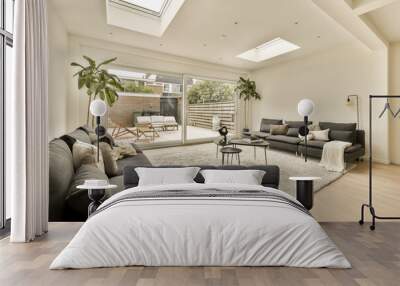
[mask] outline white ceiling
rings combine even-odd
[[[378,29],[389,42],[400,42],[400,1],[393,3],[384,7],[373,11],[367,14],[372,21]]]
[[[260,68],[270,64],[303,56],[320,51],[351,40],[351,36],[309,0],[217,0],[187,0],[161,38],[106,25],[106,0],[50,0],[71,34],[101,39],[147,49],[237,68],[252,70]],[[302,48],[294,52],[265,62],[255,63],[236,58],[239,54],[277,37],[281,37],[298,45]]]

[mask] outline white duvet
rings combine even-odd
[[[108,267],[135,265],[156,266],[280,266],[350,268],[350,264],[316,221],[309,215],[289,205],[256,199],[204,198],[167,199],[163,198],[137,201],[126,201],[116,204],[93,216],[86,221],[72,240],[51,264],[50,269]],[[103,205],[131,192],[142,192],[152,190],[201,190],[212,188],[234,190],[263,190],[293,198],[278,190],[257,186],[222,184],[187,184],[183,185],[174,185],[130,188],[108,199]]]

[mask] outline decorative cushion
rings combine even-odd
[[[324,141],[329,141],[329,133],[330,129],[326,129],[324,130],[316,130],[310,131],[310,135],[311,133],[313,136],[313,140]]]
[[[283,124],[283,120],[277,119],[265,119],[265,118],[261,120],[260,128],[260,132],[270,133],[270,125],[281,125]]]
[[[252,185],[261,185],[262,180],[266,172],[259,170],[203,170],[199,173],[204,177],[205,184],[218,183],[228,183]]]
[[[340,141],[349,142],[353,144],[353,132],[351,131],[333,130],[331,130],[330,133],[330,139],[332,140],[336,140]]]
[[[99,153],[99,162],[97,162],[97,147],[94,145],[85,143],[77,140],[75,144],[73,146],[73,153],[72,151],[74,166],[75,170],[77,170],[83,165],[93,165],[97,167],[104,172],[104,165],[102,156],[102,152]]]
[[[310,141],[314,139],[314,135],[311,133],[310,132],[307,136],[307,141]],[[305,141],[305,136],[303,136],[299,134],[298,136],[301,141],[301,142]]]
[[[139,177],[139,186],[157,185],[174,184],[180,184],[195,183],[194,179],[198,173],[200,169],[199,167],[191,167],[169,168],[147,168],[139,167],[134,169]]]
[[[287,124],[284,124],[280,125],[270,125],[270,134],[273,135],[286,135],[288,130],[288,126]]]
[[[287,134],[285,135],[292,137],[298,137],[299,133],[299,128],[293,127],[292,128],[288,128]]]
[[[100,142],[99,146],[102,154],[104,165],[104,170],[108,177],[111,177],[119,175],[121,173],[118,168],[117,162],[116,162],[119,157],[119,153],[117,149],[112,149],[110,145],[109,144],[104,142]]]
[[[138,155],[135,149],[132,144],[126,143],[118,143],[117,146],[114,147],[114,151],[115,149],[117,153],[118,151],[118,159],[121,159],[126,157]]]

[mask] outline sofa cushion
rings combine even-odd
[[[90,138],[89,136],[84,130],[80,129],[77,129],[72,132],[68,134],[70,136],[82,142],[84,142],[88,144],[90,144],[92,143]]]
[[[62,139],[54,139],[49,144],[49,206],[50,204],[49,213],[49,219],[52,221],[62,221],[64,218],[63,214],[64,206],[64,200],[68,193],[70,182],[74,174],[74,170],[72,154],[67,144]]]
[[[309,140],[311,141],[307,141],[307,146],[309,147],[322,149],[323,147],[327,142],[326,141],[314,140]],[[305,146],[305,142],[303,140],[300,144],[300,145]]]
[[[289,125],[288,126],[288,128],[299,128],[303,126],[304,126],[304,121],[285,121],[285,124]],[[308,125],[311,125],[312,123],[312,121],[308,121]]]
[[[356,140],[356,128],[357,124],[355,123],[342,123],[324,122],[320,122],[319,125],[321,129],[330,129],[331,131],[336,130],[347,131],[351,131],[353,132],[352,141],[350,141],[354,144]]]
[[[286,124],[278,125],[272,125],[274,124],[270,125],[270,134],[273,135],[286,135],[286,134],[288,130],[288,126]]]
[[[87,190],[83,189],[76,189],[77,186],[84,184],[85,180],[92,179],[108,180],[106,174],[97,168],[91,165],[82,165],[77,171],[72,179],[71,183],[69,187],[68,195],[65,199],[66,204],[68,209],[80,217],[84,217],[87,216],[87,208],[89,204],[89,200]]]
[[[299,135],[299,128],[291,127],[293,128],[288,128],[287,134],[285,135],[292,137],[298,137]]]
[[[351,146],[350,146],[345,149],[345,153],[351,153],[356,152],[364,148],[363,147],[361,144],[355,144]]]
[[[260,128],[260,132],[270,133],[270,125],[281,125],[283,124],[283,120],[277,119],[269,119],[263,118],[261,121]]]
[[[301,140],[297,137],[292,137],[284,135],[272,135],[268,137],[267,136],[267,140],[275,141],[292,144],[298,144]]]
[[[254,136],[261,138],[268,138],[266,137],[270,136],[270,134],[265,132],[255,131],[254,132],[250,132],[252,133],[249,135]]]
[[[354,137],[354,133],[351,131],[336,130],[332,130],[330,133],[330,138],[331,140],[335,140],[347,142],[353,143]]]
[[[109,144],[104,142],[100,142],[99,146],[102,154],[104,166],[104,170],[108,177],[112,177],[116,176],[120,174],[117,163],[116,163],[119,156],[119,151],[115,149],[117,148],[112,149],[112,148]]]
[[[146,156],[142,153],[138,153],[137,155],[133,156],[131,156],[118,160],[117,163],[119,171],[118,174],[121,175],[123,170],[126,166],[143,167],[148,167],[152,166],[152,165]]]

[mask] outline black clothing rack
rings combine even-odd
[[[360,225],[364,224],[364,209],[368,207],[372,216],[372,224],[370,227],[371,230],[375,230],[375,223],[376,219],[389,220],[395,220],[400,219],[400,217],[385,217],[376,215],[375,207],[374,209],[373,205],[373,201],[372,170],[372,104],[374,99],[384,99],[399,98],[400,100],[400,95],[370,95],[369,98],[369,199],[368,204],[364,203],[361,207],[361,218],[359,221]]]

